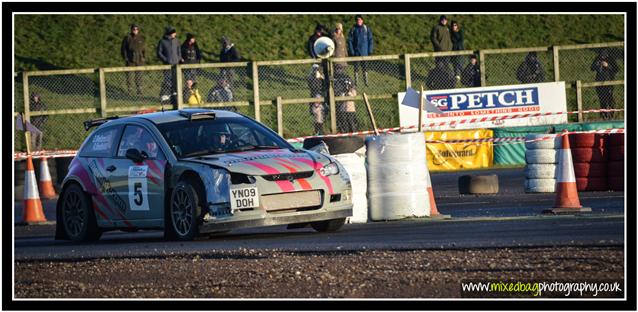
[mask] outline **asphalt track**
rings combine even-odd
[[[194,253],[210,250],[255,249],[300,250],[312,250],[429,249],[441,249],[545,246],[595,246],[624,245],[624,192],[584,192],[579,194],[582,206],[592,207],[592,213],[576,216],[550,216],[541,214],[544,209],[551,208],[554,202],[554,194],[525,194],[523,188],[523,169],[500,169],[470,172],[432,173],[432,181],[439,212],[453,216],[448,220],[435,220],[413,219],[400,221],[345,225],[338,233],[317,233],[309,228],[288,230],[283,226],[235,230],[229,233],[204,237],[192,242],[163,242],[161,231],[143,231],[135,233],[115,232],[106,232],[98,243],[83,244],[53,240],[53,226],[16,226],[14,243],[16,260],[39,259],[84,259],[91,258],[170,255]],[[498,195],[458,195],[457,178],[464,174],[498,174],[500,182],[500,190]],[[54,220],[54,201],[44,201],[45,213],[49,220]],[[21,203],[15,202],[16,221],[20,219]]]

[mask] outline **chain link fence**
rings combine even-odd
[[[406,85],[418,89],[423,85],[425,90],[445,89],[554,81],[556,67],[559,79],[567,82],[568,111],[577,111],[579,99],[583,109],[624,108],[624,43],[605,44],[496,50],[462,51],[344,58],[325,60],[306,59],[296,60],[181,65],[177,67],[163,66],[130,67],[39,72],[27,72],[28,95],[38,94],[43,104],[31,105],[29,117],[32,123],[38,123],[43,131],[42,149],[77,149],[87,135],[82,126],[83,120],[108,116],[133,114],[141,110],[184,107],[210,107],[234,110],[257,119],[272,129],[276,129],[287,138],[334,132],[340,133],[372,130],[362,94],[368,95],[379,128],[397,127],[399,123],[397,93],[405,91]],[[15,108],[18,113],[24,111],[22,77],[18,74],[15,79]],[[617,112],[613,114],[585,114],[584,121],[607,119],[622,119],[624,114]],[[23,132],[15,134],[16,151],[25,151]],[[576,80],[581,80],[580,99],[577,95]],[[606,67],[615,69],[605,71],[601,55],[606,59]],[[609,85],[595,85],[602,81],[614,81]],[[572,114],[569,121],[577,121],[578,116]],[[259,108],[255,107],[255,99],[260,101]],[[199,94],[194,100],[191,94]]]

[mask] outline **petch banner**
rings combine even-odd
[[[434,106],[444,114],[439,114],[431,109],[424,109],[423,116],[423,123],[427,125],[423,130],[452,130],[541,125],[558,124],[568,123],[567,116],[565,82],[556,82],[516,85],[508,85],[488,87],[425,91],[424,95],[427,108]],[[419,93],[410,87],[406,92],[398,93],[398,101],[401,127],[418,126]],[[531,115],[526,118],[500,119],[496,121],[497,117],[517,115],[524,118],[527,114]],[[562,113],[564,114],[541,116],[531,116],[546,113]]]

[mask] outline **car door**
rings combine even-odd
[[[141,125],[129,124],[124,129],[115,155],[106,165],[106,170],[111,172],[111,178],[114,188],[127,205],[123,217],[128,221],[139,221],[132,226],[153,226],[163,218],[164,202],[164,173],[166,165],[166,158],[150,131]],[[132,148],[137,149],[146,159],[137,163],[126,157],[126,151]]]

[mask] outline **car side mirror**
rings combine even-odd
[[[134,148],[129,148],[131,149],[127,149],[125,156],[127,158],[137,163],[142,162],[145,158],[139,150]]]

